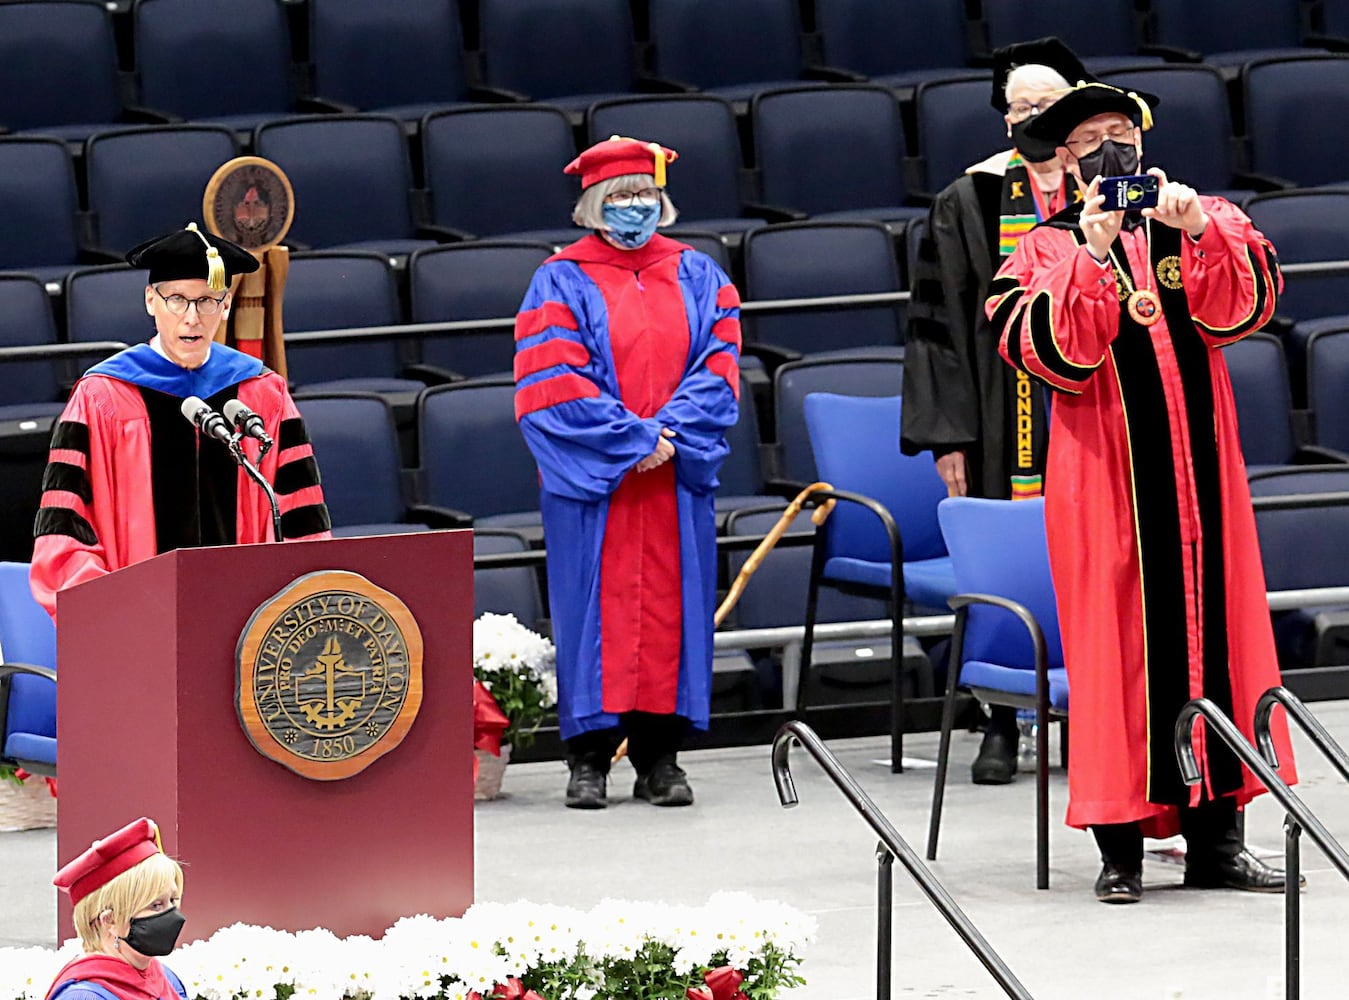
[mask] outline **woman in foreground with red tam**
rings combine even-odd
[[[52,882],[62,891],[69,892],[74,907],[73,922],[86,953],[66,964],[56,976],[45,1000],[186,1000],[186,991],[180,979],[157,959],[173,951],[185,919],[179,909],[184,879],[179,864],[163,853],[156,824],[142,817],[93,846],[58,872]]]
[[[611,752],[624,734],[637,776],[633,796],[663,806],[689,806],[694,796],[675,758],[689,725],[705,730],[709,718],[716,565],[714,497],[718,471],[729,450],[723,434],[738,415],[739,295],[713,259],[655,231],[677,217],[665,188],[667,166],[678,154],[660,145],[615,136],[584,151],[565,171],[581,175],[582,189],[572,220],[593,232],[550,258],[536,273],[516,321],[516,416],[539,468],[550,599],[557,655],[560,733],[567,740],[571,773],[565,799],[569,808],[604,808]]]

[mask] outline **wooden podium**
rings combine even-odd
[[[96,840],[143,814],[160,823],[165,851],[185,863],[184,941],[206,938],[218,928],[240,922],[296,931],[321,925],[340,935],[379,934],[405,914],[460,915],[473,900],[472,679],[472,536],[467,530],[349,539],[177,550],[63,592],[58,597],[58,768],[60,780],[58,864],[72,859]],[[255,750],[236,713],[236,648],[255,611],[301,576],[327,570],[349,570],[398,597],[418,623],[424,648],[421,705],[402,742],[361,772],[340,780],[311,780]],[[72,937],[68,897],[61,896],[58,940]]]

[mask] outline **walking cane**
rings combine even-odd
[[[760,566],[764,559],[790,527],[812,493],[833,488],[829,483],[815,482],[801,491],[785,508],[779,520],[758,544],[740,570],[714,615],[714,628],[720,625],[737,603],[751,578]],[[816,527],[822,526],[834,508],[836,501],[829,498],[811,513],[811,520]],[[625,738],[618,747],[612,759],[614,764],[626,756],[629,741]]]

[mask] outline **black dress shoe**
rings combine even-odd
[[[1219,858],[1210,863],[1196,864],[1192,862],[1188,864],[1184,877],[1184,886],[1196,888],[1227,888],[1255,892],[1275,893],[1285,891],[1286,877],[1284,870],[1269,866],[1253,855],[1249,850],[1244,849],[1235,855]],[[1305,878],[1299,877],[1299,886],[1306,886]]]
[[[1004,785],[1012,782],[1017,771],[1017,739],[991,727],[985,734],[978,755],[973,763],[971,772],[973,783],[983,785]]]
[[[606,792],[607,772],[594,757],[597,755],[587,754],[571,761],[571,772],[565,795],[565,804],[568,808],[585,809],[604,809],[607,804]]]
[[[1143,893],[1141,870],[1131,870],[1106,862],[1103,867],[1095,883],[1094,889],[1097,900],[1107,903],[1135,903],[1141,900]]]
[[[693,804],[693,794],[685,773],[671,756],[657,759],[648,773],[638,775],[633,790],[634,798],[649,801],[654,805],[674,807],[687,806]]]

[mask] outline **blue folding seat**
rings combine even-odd
[[[194,121],[209,121],[247,132],[260,123],[300,111],[285,4],[279,0],[135,0],[132,16],[139,103],[152,110]]]
[[[144,299],[147,271],[124,264],[74,269],[65,278],[62,298],[64,302],[66,339],[71,342],[122,342],[132,345],[149,341],[155,334],[154,320],[146,313]],[[78,368],[82,371],[106,355],[90,355],[80,357]]]
[[[105,4],[88,0],[36,0],[0,4],[0,127],[11,132],[33,131],[79,141],[91,132],[123,119],[112,17]]]
[[[552,247],[541,243],[496,241],[455,244],[418,251],[409,258],[408,271],[412,322],[417,324],[471,320],[510,320],[518,310],[535,271],[552,253]],[[512,323],[500,328],[424,337],[421,342],[420,363],[467,376],[508,374],[513,371],[515,342]]]
[[[995,48],[1046,36],[1057,36],[1070,46],[1091,71],[1097,72],[1148,61],[1146,57],[1138,55],[1139,33],[1133,0],[1105,0],[1085,4],[1077,0],[987,0],[983,7],[989,47]]]
[[[1241,76],[1251,171],[1305,187],[1349,181],[1349,137],[1336,128],[1326,129],[1322,123],[1344,121],[1349,114],[1349,59],[1339,56],[1306,56],[1299,58],[1257,60],[1244,65]],[[1314,107],[1316,115],[1306,113]]]
[[[179,125],[95,133],[85,144],[84,158],[94,245],[118,255],[147,240],[181,227],[188,221],[201,219],[205,185],[217,168],[240,153],[233,131],[222,126]]]
[[[1349,190],[1300,190],[1268,193],[1256,196],[1246,203],[1245,210],[1255,225],[1273,244],[1281,265],[1349,259]],[[1284,274],[1285,287],[1277,306],[1277,315],[1297,320],[1349,313],[1349,273]]]
[[[595,103],[586,114],[586,128],[589,142],[595,143],[616,135],[656,140],[678,152],[680,158],[670,171],[671,196],[680,213],[680,223],[719,232],[739,232],[764,224],[744,198],[745,180],[734,110],[726,100],[711,94],[630,97]]]
[[[908,206],[902,170],[906,147],[899,103],[893,92],[883,87],[866,85],[832,85],[761,91],[752,98],[750,109],[763,200],[769,204],[791,208],[817,218],[861,218],[900,223],[926,215],[927,209]]]
[[[514,615],[521,624],[533,629],[540,628],[544,615],[542,593],[536,568],[530,566],[510,567],[474,567],[474,618],[486,613]],[[530,550],[529,540],[524,534],[505,529],[474,529],[474,557],[524,553]]]
[[[532,542],[541,537],[538,470],[519,430],[514,413],[514,378],[485,378],[429,388],[418,398],[417,417],[420,462],[418,495],[422,503],[469,513],[475,526],[524,529]]]
[[[1159,65],[1100,74],[1104,81],[1125,90],[1138,90],[1159,95],[1165,110],[1158,113],[1153,128],[1143,135],[1145,165],[1162,167],[1169,176],[1192,186],[1204,194],[1220,195],[1239,204],[1255,192],[1234,175],[1234,135],[1226,84],[1217,68],[1205,65]]]
[[[892,236],[885,226],[876,222],[801,223],[762,227],[747,234],[744,243],[747,301],[899,291],[899,275]],[[895,303],[848,309],[816,309],[794,313],[754,314],[745,318],[751,346],[745,352],[752,353],[755,344],[806,354],[856,347],[899,346],[903,341],[902,314]]]
[[[81,262],[88,263],[80,247],[78,223],[79,206],[74,167],[64,143],[58,139],[37,137],[28,138],[0,137],[0,244],[0,270],[18,270],[32,274],[45,281],[58,280]]]
[[[962,175],[968,167],[998,152],[1012,148],[1005,123],[988,104],[993,79],[988,75],[965,75],[958,77],[928,80],[916,87],[914,99],[919,169],[923,191],[934,195]]]
[[[1326,329],[1313,334],[1307,343],[1306,367],[1307,385],[1307,401],[1311,411],[1314,428],[1313,440],[1316,445],[1349,455],[1349,374],[1349,322],[1336,329]]]
[[[1302,4],[1297,0],[1189,0],[1183,3],[1161,1],[1151,4],[1151,39],[1155,46],[1178,51],[1182,57],[1194,59],[1201,55],[1205,63],[1217,66],[1235,66],[1260,58],[1296,55],[1307,52],[1302,47]]]
[[[682,225],[675,228],[663,230],[664,235],[683,243],[711,257],[728,277],[734,278],[734,263],[727,237],[715,232],[686,229]],[[742,364],[748,359],[742,358]]]
[[[414,122],[433,110],[471,99],[464,68],[464,43],[457,0],[420,0],[416,3],[373,4],[365,0],[312,0],[307,4],[309,16],[309,52],[314,92],[318,98],[365,111],[376,111]]]
[[[798,0],[738,0],[733,4],[720,0],[648,0],[654,72],[658,78],[694,86],[734,101],[744,101],[756,92],[803,78],[803,61]]]
[[[637,90],[636,56],[632,18],[627,0],[478,0],[484,84],[519,96],[578,111],[598,100]]]
[[[57,344],[57,332],[48,296],[41,281],[26,275],[0,275],[0,347],[37,347]],[[0,421],[55,416],[62,411],[60,379],[64,369],[58,361],[50,360],[0,363]]]
[[[882,397],[899,395],[903,380],[903,354],[897,348],[884,351],[878,349],[871,352],[829,357],[824,356],[810,357],[783,365],[774,372],[773,392],[777,475],[781,480],[798,488],[817,480],[819,476],[806,426],[805,401],[809,395],[822,392],[862,397]]]
[[[582,235],[569,221],[580,190],[578,180],[562,171],[577,153],[570,123],[563,111],[551,107],[497,105],[432,114],[422,122],[421,143],[426,185],[430,192],[432,223],[462,237],[475,238],[509,236],[558,244],[568,243]]]
[[[29,564],[3,561],[0,565],[0,645],[5,653],[0,668],[0,763],[20,766],[35,774],[55,776],[57,760],[56,703],[56,636],[54,622],[33,597],[29,584]]]
[[[291,237],[308,248],[370,249],[389,254],[404,254],[436,242],[420,225],[413,208],[413,173],[403,126],[393,117],[368,115],[334,115],[283,120],[263,125],[254,133],[253,146],[258,155],[274,161],[287,174],[293,187],[296,208]]]
[[[815,17],[823,64],[862,74],[877,83],[894,88],[911,87],[924,79],[958,73],[969,61],[966,20],[961,6],[946,0],[906,0],[902,5],[888,0],[816,0]]]
[[[291,258],[283,306],[286,332],[297,333],[370,326],[392,326],[403,322],[396,280],[386,257],[373,253],[327,253],[298,254]],[[288,376],[292,382],[316,392],[320,388],[392,393],[421,391],[425,384],[403,376],[402,346],[396,338],[365,341],[348,341],[325,345],[288,344],[286,349]]]

